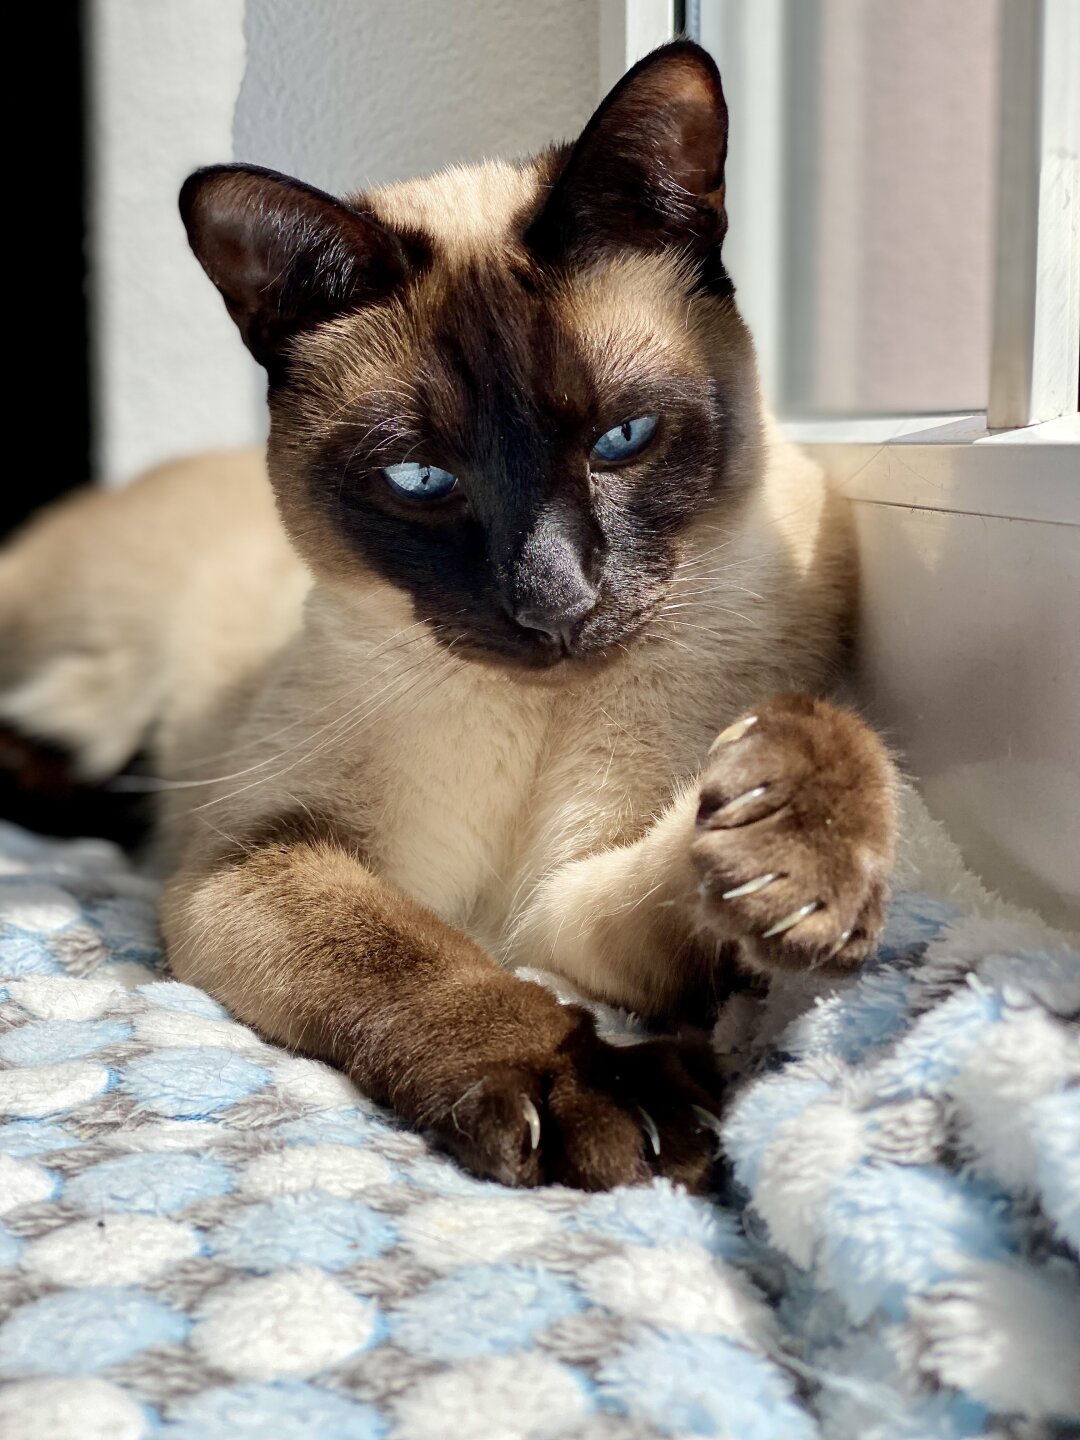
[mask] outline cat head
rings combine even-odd
[[[575,142],[518,165],[485,162],[339,200],[274,172],[236,165],[199,170],[182,187],[181,210],[192,247],[269,379],[271,476],[291,538],[322,581],[348,589],[376,577],[408,595],[417,616],[458,653],[532,666],[605,653],[631,639],[660,604],[689,531],[718,506],[736,505],[756,471],[759,414],[753,353],[721,261],[727,114],[716,66],[699,46],[679,41],[649,55],[618,83]]]

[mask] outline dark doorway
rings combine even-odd
[[[82,4],[28,6],[21,18],[25,39],[18,44],[21,55],[49,58],[43,77],[48,123],[41,141],[24,136],[13,158],[16,171],[22,171],[22,183],[9,189],[9,238],[5,296],[9,310],[6,334],[10,375],[14,373],[14,406],[9,404],[6,417],[6,453],[0,472],[0,538],[38,507],[88,480],[90,435],[85,247],[86,202],[84,8]]]

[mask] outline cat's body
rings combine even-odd
[[[0,586],[23,615],[24,684],[4,690],[3,720],[72,752],[88,778],[105,778],[149,744],[153,774],[168,781],[160,797],[167,865],[219,834],[234,836],[305,805],[363,841],[381,874],[510,963],[548,965],[578,935],[577,920],[543,952],[516,937],[535,885],[558,864],[634,839],[668,806],[676,785],[694,780],[714,734],[758,698],[781,689],[823,689],[840,668],[852,581],[846,511],[829,497],[822,474],[791,446],[775,440],[751,514],[735,529],[706,515],[686,549],[680,579],[648,639],[571,675],[516,675],[454,656],[438,646],[393,586],[374,580],[348,609],[319,589],[284,537],[259,452],[211,456],[164,467],[114,495],[88,494],[42,517],[0,565]],[[577,975],[584,988],[648,1012],[659,996],[635,994],[629,973],[606,984]],[[27,593],[44,597],[30,610],[22,602]]]
[[[172,965],[274,1038],[333,1060],[480,1171],[514,1182],[613,1183],[659,1170],[699,1185],[708,1171],[712,1141],[701,1117],[718,1103],[698,1057],[667,1042],[617,1052],[599,1043],[586,1017],[510,974],[523,964],[559,971],[584,993],[658,1017],[708,1018],[708,996],[722,993],[733,970],[858,964],[877,930],[892,847],[891,768],[877,740],[846,712],[784,691],[821,692],[842,661],[854,581],[848,518],[816,469],[774,433],[761,413],[751,349],[719,262],[723,104],[710,62],[685,44],[659,53],[618,89],[573,151],[520,166],[488,165],[370,193],[350,208],[251,171],[210,172],[186,191],[185,215],[195,248],[272,380],[270,474],[289,549],[257,457],[211,457],[46,517],[0,565],[0,621],[15,640],[0,672],[0,720],[71,749],[89,773],[106,775],[148,738],[166,778],[164,831],[177,859],[162,911]],[[647,177],[620,191],[619,165],[642,163],[627,141],[668,144],[655,215],[644,204]],[[450,483],[444,500],[387,483],[401,474],[411,486]],[[603,238],[619,208],[635,244]],[[353,477],[355,455],[385,468]],[[744,719],[706,759],[718,729]]]

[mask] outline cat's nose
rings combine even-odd
[[[590,573],[594,565],[590,531],[582,516],[566,505],[549,505],[516,546],[503,595],[503,604],[520,627],[541,636],[565,654],[570,650],[578,625],[596,606],[599,593]]]
[[[591,587],[584,586],[572,597],[565,597],[559,604],[551,606],[522,606],[514,610],[514,618],[524,628],[533,630],[545,636],[567,653],[571,650],[574,631],[577,624],[589,614],[595,606],[598,593]]]

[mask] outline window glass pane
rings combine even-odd
[[[728,262],[745,309],[761,336],[766,382],[773,401],[787,414],[920,413],[985,408],[988,391],[996,167],[1000,0],[700,0],[700,37],[721,63],[732,116]]]

